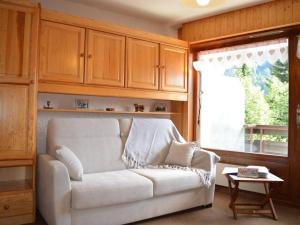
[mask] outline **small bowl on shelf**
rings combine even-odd
[[[108,111],[111,112],[116,110],[113,108],[109,108],[109,107],[104,110],[106,111]]]

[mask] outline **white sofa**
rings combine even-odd
[[[38,208],[48,225],[110,225],[125,224],[195,207],[211,205],[213,201],[215,185],[214,179],[215,175],[215,164],[212,153],[201,151],[195,151],[191,166],[204,169],[212,173],[212,185],[208,188],[202,187],[199,176],[195,173],[189,171],[166,169],[126,169],[121,157],[123,149],[131,124],[131,119],[98,119],[74,118],[72,119],[54,119],[49,121],[47,135],[47,154],[38,155],[38,173],[37,177],[38,191]],[[71,149],[80,160],[83,166],[84,172],[83,181],[74,181],[70,179],[67,169],[64,164],[54,158],[57,145],[64,145]]]

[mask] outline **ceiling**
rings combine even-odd
[[[125,15],[149,20],[173,26],[178,26],[185,22],[218,14],[229,11],[259,4],[271,1],[269,0],[211,0],[210,4],[204,7],[201,7],[196,4],[196,0],[66,0],[68,1],[75,2],[104,10],[113,11],[113,12]]]

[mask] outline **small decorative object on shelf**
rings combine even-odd
[[[87,99],[75,99],[75,108],[80,109],[88,109],[89,106],[88,102],[89,103]]]
[[[51,101],[47,100],[46,103],[47,104],[42,107],[45,109],[53,109],[53,107],[51,105]]]
[[[144,112],[144,105],[138,104],[134,104],[135,110],[135,112]]]
[[[161,103],[158,103],[154,105],[154,111],[157,112],[166,112],[166,105]]]
[[[115,111],[115,109],[113,108],[106,108],[106,111]]]

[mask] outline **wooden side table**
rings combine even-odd
[[[268,214],[272,216],[274,220],[278,219],[274,205],[272,200],[273,186],[275,184],[282,183],[283,181],[282,179],[270,173],[269,173],[267,178],[247,178],[239,177],[233,174],[225,174],[228,180],[229,190],[231,198],[229,206],[232,210],[234,219],[237,219],[237,214],[245,214],[254,215],[252,214],[268,215]],[[252,183],[263,184],[265,189],[265,197],[261,203],[235,203],[238,197],[239,191],[239,185],[241,182],[248,183]]]

